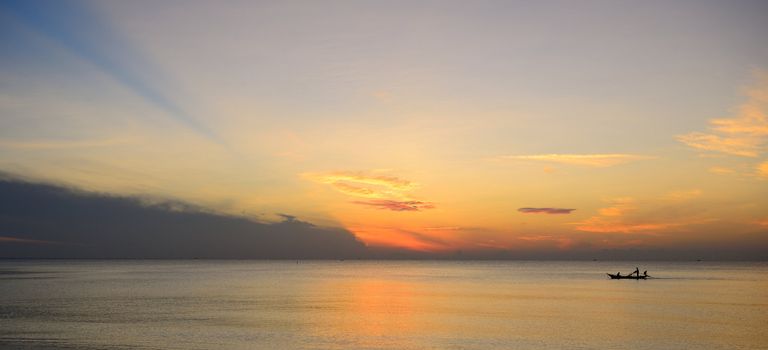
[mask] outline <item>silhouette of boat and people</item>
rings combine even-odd
[[[636,267],[635,271],[632,272],[626,275],[622,275],[621,272],[617,272],[616,274],[612,274],[608,273],[606,274],[612,279],[645,279],[649,277],[651,277],[647,274],[647,270],[644,271],[642,275],[641,275],[638,267]]]

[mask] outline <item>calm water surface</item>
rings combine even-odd
[[[768,263],[496,262],[346,261],[109,261],[0,261],[0,349],[23,349],[768,349]],[[636,266],[659,278],[645,281],[609,280],[604,272],[629,272]]]

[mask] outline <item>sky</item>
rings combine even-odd
[[[257,237],[285,226],[311,228],[353,248],[437,256],[499,256],[511,252],[525,257],[596,256],[598,252],[665,252],[665,257],[719,254],[765,259],[768,245],[768,6],[764,1],[213,1],[1,1],[0,6],[0,172],[5,180],[4,227],[0,227],[0,253],[25,252],[57,242],[87,246],[112,231],[146,240],[123,220],[112,220],[121,230],[105,229],[104,223],[81,226],[88,218],[58,222],[47,214],[57,202],[27,194],[49,205],[30,204],[27,211],[13,211],[9,193],[32,185],[80,200],[106,197],[161,211],[249,221]],[[44,222],[93,231],[91,235],[69,235],[41,229]],[[180,225],[164,240],[181,240],[190,228]],[[260,240],[232,233],[227,240]]]

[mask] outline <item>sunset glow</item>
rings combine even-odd
[[[346,230],[368,248],[455,256],[584,253],[613,249],[736,249],[768,245],[768,35],[768,12],[763,4],[674,2],[658,6],[633,2],[554,4],[547,2],[232,2],[224,6],[216,2],[68,2],[4,1],[1,12],[0,171],[9,177],[67,186],[88,192],[139,198],[148,204],[174,200],[210,212],[266,224],[307,223],[313,227]],[[47,237],[24,236],[0,231],[0,243],[49,244]]]

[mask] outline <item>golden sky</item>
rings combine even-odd
[[[471,2],[235,1],[7,2],[0,9],[0,170],[35,179],[65,184],[92,191],[186,201],[218,211],[272,223],[285,213],[320,226],[346,228],[369,246],[399,247],[420,251],[547,250],[564,251],[580,248],[717,246],[768,241],[768,5],[757,2],[700,3],[574,2]]]

